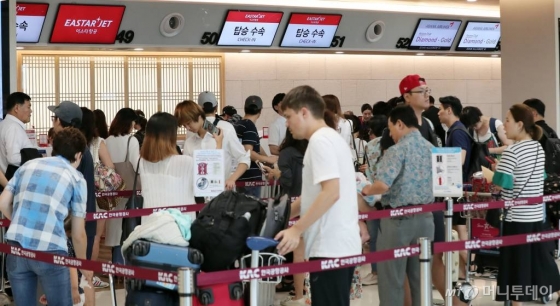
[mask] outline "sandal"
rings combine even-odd
[[[469,268],[469,272],[472,273],[474,273],[478,271],[478,266],[475,264],[471,264]]]

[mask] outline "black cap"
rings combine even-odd
[[[250,96],[245,100],[245,107],[249,107],[249,106],[253,105],[257,106],[257,109],[262,109],[263,105],[262,99],[258,96],[254,95]]]
[[[223,109],[222,113],[222,117],[224,115],[232,116],[236,114],[237,114],[237,110],[232,106],[225,106]]]

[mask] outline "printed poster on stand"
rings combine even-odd
[[[435,197],[461,197],[463,194],[462,170],[461,153],[461,148],[457,147],[443,148],[436,147],[432,149],[432,176],[433,192]]]
[[[223,150],[194,150],[193,155],[195,165],[194,172],[194,195],[197,197],[213,197],[217,196],[225,190],[224,167],[224,157]]]

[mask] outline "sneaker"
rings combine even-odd
[[[109,283],[102,281],[99,277],[95,276],[93,278],[93,284],[95,288],[105,288],[109,287]]]
[[[305,306],[306,304],[306,298],[304,297],[298,300],[287,299],[281,302],[281,306]]]
[[[362,285],[365,286],[376,285],[378,282],[378,278],[376,274],[369,273],[368,275],[363,278],[362,279]]]

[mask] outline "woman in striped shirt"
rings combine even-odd
[[[538,141],[542,135],[542,130],[534,122],[531,110],[526,105],[516,104],[509,109],[504,126],[507,137],[515,142],[503,152],[492,181],[501,191],[502,200],[510,200],[542,196],[545,173],[544,169],[545,157],[543,149]],[[549,295],[560,289],[560,275],[554,260],[550,243],[544,242],[504,247],[500,248],[500,260],[497,284],[496,301],[513,301],[514,306],[522,305],[522,302],[528,302],[540,297]],[[513,207],[507,210],[503,228],[503,236],[540,232],[544,230],[543,217],[543,204],[523,205]]]

